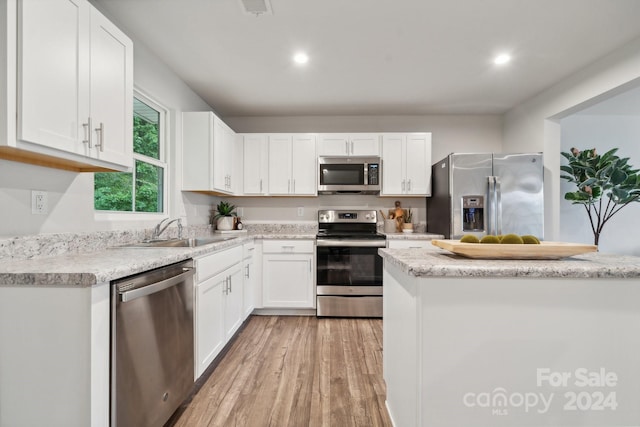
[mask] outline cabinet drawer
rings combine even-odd
[[[238,246],[228,249],[198,258],[195,260],[196,274],[196,282],[201,282],[226,269],[233,265],[242,261],[243,250],[242,246]]]
[[[428,249],[432,249],[437,250],[435,249],[439,249],[433,245],[432,246],[431,240],[387,240],[387,247],[393,249],[417,248]]]
[[[263,253],[313,253],[315,242],[314,240],[264,240],[263,245]]]
[[[251,258],[255,252],[255,243],[253,242],[248,242],[250,243],[245,243],[243,246],[243,259]]]

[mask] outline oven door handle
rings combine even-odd
[[[382,247],[386,247],[386,240],[364,240],[342,239],[325,239],[317,238],[317,246],[320,247]]]

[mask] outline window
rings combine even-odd
[[[165,122],[166,110],[137,92],[133,101],[133,153],[135,167],[132,173],[113,172],[103,173],[94,173],[94,206],[96,210],[105,211],[136,212],[165,212],[166,193],[165,188],[167,168],[164,157],[165,148]]]

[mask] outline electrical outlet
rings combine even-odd
[[[32,201],[31,206],[32,210],[32,214],[48,214],[48,197],[46,191],[40,191],[32,190]]]
[[[303,217],[304,215],[304,207],[298,207],[297,210],[297,216],[299,217]]]

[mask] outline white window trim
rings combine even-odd
[[[137,153],[133,153],[133,166],[135,169],[135,160],[140,160],[158,166],[162,166],[164,171],[163,188],[163,212],[144,212],[114,211],[94,210],[94,220],[99,221],[157,221],[168,216],[170,203],[169,197],[169,184],[171,179],[170,172],[170,162],[168,146],[168,141],[170,117],[169,118],[170,110],[144,93],[139,88],[134,88],[134,97],[138,99],[161,113],[159,131],[161,144],[159,148],[160,152],[160,160],[154,159]]]

